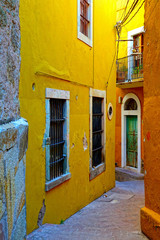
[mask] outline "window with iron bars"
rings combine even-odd
[[[64,135],[63,131],[65,130],[63,128],[65,120],[64,115],[65,100],[61,99],[50,99],[50,180],[54,179],[62,175],[66,172],[66,166],[65,162],[66,156],[64,153],[64,145],[65,143],[63,135]]]
[[[90,167],[89,165],[90,169],[89,179],[91,180],[93,179],[100,174],[105,171],[106,167],[106,161],[105,163],[106,155],[106,105],[106,92],[105,90],[101,90],[95,89],[90,88]]]
[[[69,109],[70,93],[69,91],[46,88],[46,129],[44,138],[44,142],[46,150],[46,177],[45,190],[48,191],[71,178],[71,174],[69,172]]]
[[[102,163],[104,161],[103,158],[102,149],[103,151],[103,143],[102,139],[103,135],[103,123],[102,119],[104,114],[103,115],[102,107],[102,103],[103,99],[98,97],[93,97],[92,100],[93,101],[92,106],[92,167],[95,167]]]

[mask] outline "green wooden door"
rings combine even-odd
[[[132,167],[137,168],[137,143],[138,139],[137,128],[137,116],[127,116],[126,119],[126,151],[126,165]]]

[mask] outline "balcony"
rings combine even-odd
[[[138,53],[136,52],[126,57],[118,59],[116,63],[117,63],[117,73],[116,82],[116,86],[120,88],[130,88],[139,87],[143,87],[143,55],[142,53]]]

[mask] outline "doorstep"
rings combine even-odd
[[[140,173],[133,172],[132,170],[122,168],[118,167],[115,168],[115,173],[116,181],[122,182],[127,181],[143,180],[144,178],[144,174]]]

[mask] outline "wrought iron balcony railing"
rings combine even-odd
[[[116,61],[117,67],[117,73],[116,82],[119,83],[126,82],[130,82],[135,80],[142,79],[143,77],[143,54],[141,53],[133,53],[133,54],[123,58],[117,59],[117,63]]]

